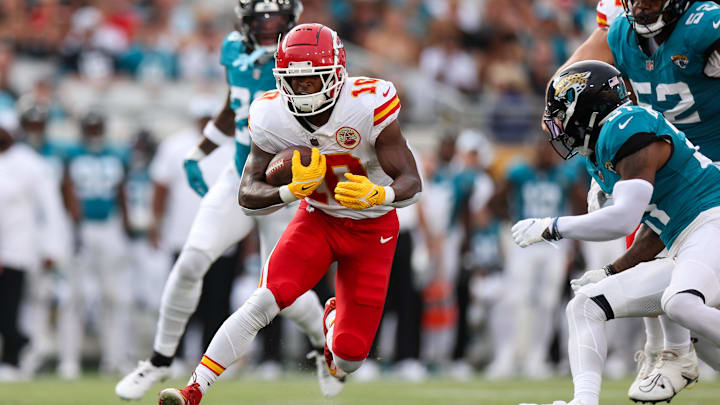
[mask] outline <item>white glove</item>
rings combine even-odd
[[[592,178],[590,188],[587,195],[588,213],[590,213],[606,206],[612,205],[612,197],[604,192],[594,178]]]
[[[584,286],[588,284],[593,284],[598,282],[609,276],[607,274],[606,269],[599,269],[597,270],[590,270],[585,272],[580,278],[571,280],[570,285],[574,293],[576,293]]]
[[[513,226],[511,230],[513,239],[518,246],[522,247],[526,247],[532,244],[540,242],[544,240],[556,240],[560,239],[559,235],[556,237],[552,236],[553,234],[552,228],[553,222],[553,218],[547,217],[545,218],[532,218],[519,221]]]

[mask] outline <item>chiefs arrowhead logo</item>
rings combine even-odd
[[[336,139],[338,144],[344,148],[349,149],[353,149],[360,143],[361,137],[357,130],[350,127],[342,127],[336,131]]]

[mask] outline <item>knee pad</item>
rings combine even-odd
[[[172,271],[177,273],[180,278],[192,280],[194,281],[201,280],[207,272],[212,262],[210,256],[206,253],[200,250],[193,248],[184,248],[178,258],[174,266]]]
[[[280,309],[272,292],[265,287],[256,289],[254,293],[248,298],[244,305],[250,306],[249,311],[258,322],[262,324],[260,327],[264,327],[266,325],[279,313]]]
[[[566,315],[568,319],[579,316],[586,317],[598,321],[606,321],[614,319],[614,312],[606,298],[602,295],[591,297],[589,297],[583,294],[577,294],[574,298],[569,301],[566,308]]]
[[[669,294],[666,292],[662,298],[662,309],[671,320],[678,322],[682,324],[682,320],[690,313],[695,305],[704,305],[704,298],[702,294],[696,290],[688,290],[680,292]]]
[[[364,360],[356,361],[351,361],[345,360],[336,356],[334,358],[336,366],[346,373],[352,373],[356,371],[363,364]]]
[[[348,332],[340,332],[339,334],[337,329],[334,330],[335,336],[333,337],[332,350],[335,355],[336,359],[341,358],[348,362],[362,362],[367,356],[369,352],[369,348],[370,344],[360,337],[355,334]],[[341,366],[342,371],[351,372],[355,370],[347,370]]]

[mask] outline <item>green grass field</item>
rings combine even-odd
[[[263,382],[244,379],[230,379],[218,382],[203,400],[203,405],[240,405],[244,404],[341,405],[366,404],[419,405],[429,404],[440,405],[465,404],[488,405],[516,405],[522,402],[541,403],[559,399],[568,400],[571,394],[571,383],[569,379],[557,379],[545,381],[526,381],[488,382],[479,379],[465,383],[442,380],[430,380],[420,384],[414,384],[388,380],[370,383],[348,383],[343,393],[335,399],[321,398],[314,379],[309,376],[297,376],[274,382]],[[88,378],[75,382],[65,382],[49,378],[21,384],[0,384],[0,405],[86,405],[131,404],[117,399],[113,391],[115,380],[96,378]],[[720,405],[720,382],[709,383],[700,383],[693,389],[682,392],[672,401],[673,405]],[[605,381],[601,401],[603,405],[631,404],[625,393],[630,381]],[[148,395],[136,404],[157,404],[154,393]],[[182,385],[183,381],[174,381],[165,386]],[[154,391],[159,391],[163,386],[158,385]]]

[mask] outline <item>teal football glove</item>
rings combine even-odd
[[[196,193],[202,197],[208,192],[208,187],[204,179],[197,160],[188,159],[184,161],[183,166],[190,186]]]

